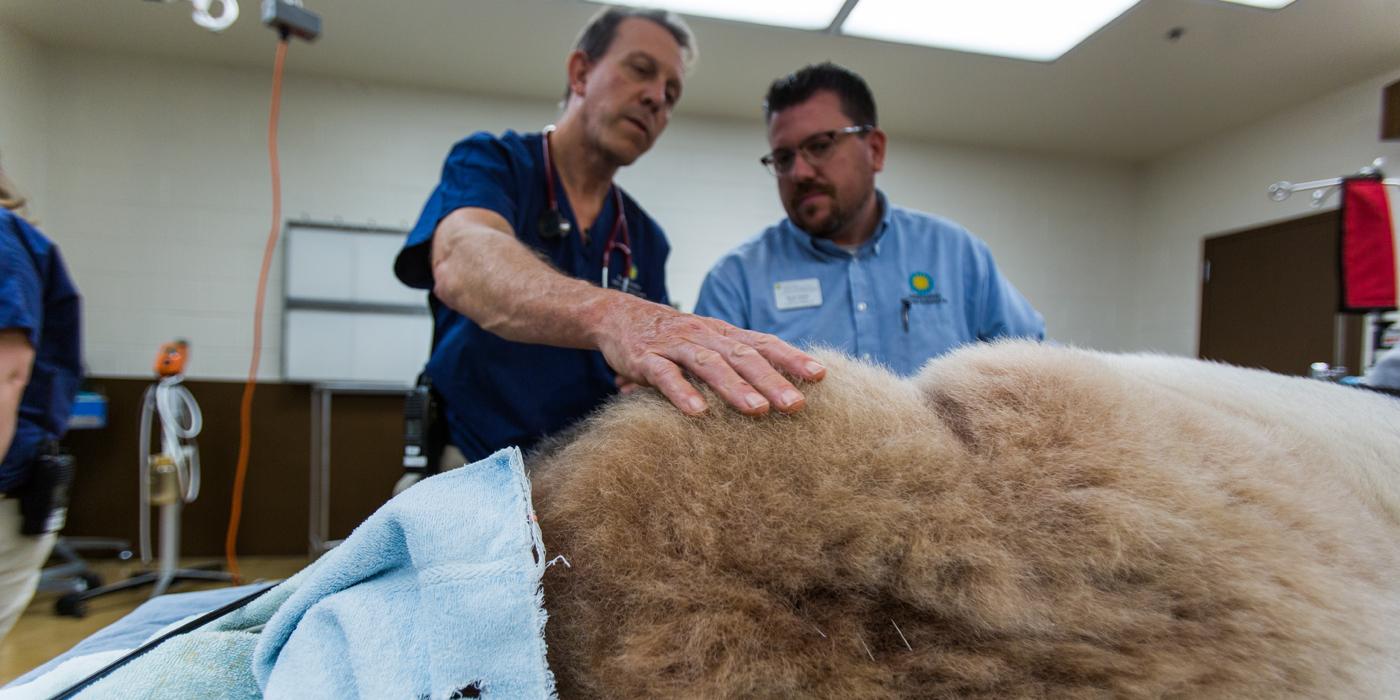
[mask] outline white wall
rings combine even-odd
[[[260,72],[72,50],[45,50],[49,112],[43,130],[48,136],[45,230],[62,244],[87,302],[87,360],[93,374],[145,376],[158,342],[178,335],[193,342],[192,375],[235,379],[246,374],[255,280],[271,213],[264,144],[269,76]],[[1133,347],[1135,331],[1114,304],[1131,291],[1123,262],[1137,251],[1135,173],[1126,166],[1041,157],[982,149],[911,143],[894,136],[887,171],[878,181],[895,202],[957,219],[988,241],[1007,274],[1046,315],[1052,337],[1107,349]],[[555,117],[554,104],[520,102],[298,76],[292,52],[284,96],[281,130],[285,217],[407,227],[415,220],[450,144],[473,130],[534,129]],[[619,179],[666,228],[674,246],[669,271],[672,296],[691,309],[705,271],[720,254],[782,216],[772,180],[755,161],[766,148],[761,121],[713,120],[686,115],[684,105],[658,146]],[[280,259],[272,270],[260,375],[276,379],[280,345]]]
[[[1400,143],[1379,141],[1381,89],[1400,77],[1400,71],[1392,71],[1257,123],[1192,146],[1153,163],[1145,172],[1142,213],[1143,250],[1135,257],[1139,316],[1138,341],[1142,347],[1180,354],[1195,354],[1199,331],[1199,271],[1203,238],[1216,234],[1314,213],[1307,192],[1278,204],[1267,197],[1267,186],[1279,180],[1302,182],[1350,174],[1381,156],[1387,159],[1393,172],[1400,167]],[[1336,207],[1335,196],[1324,207]]]
[[[265,144],[270,76],[259,72],[64,50],[48,54],[53,75],[49,187],[56,205],[46,212],[45,231],[63,245],[86,303],[86,359],[93,374],[146,376],[157,345],[166,338],[187,337],[193,344],[191,375],[214,378],[246,377],[257,275],[271,219],[270,186]],[[284,217],[409,228],[435,181],[448,146],[471,129],[543,124],[554,114],[550,105],[530,106],[299,77],[292,71],[285,81],[280,130]],[[280,375],[282,262],[279,249],[269,282],[259,374],[265,379]]]
[[[876,181],[895,204],[939,214],[960,222],[989,244],[1004,272],[1046,317],[1049,335],[1060,341],[1109,349],[1132,348],[1132,337],[1122,333],[1113,305],[1125,289],[1118,265],[1100,265],[1103,260],[1122,260],[1137,250],[1133,225],[1136,197],[1134,170],[1126,166],[1025,155],[995,150],[911,142],[893,135],[885,170]],[[749,122],[702,121],[679,115],[658,147],[619,179],[665,226],[675,248],[668,273],[673,297],[692,309],[704,274],[720,255],[784,216],[774,179],[757,162],[767,148],[761,117]]]
[[[1136,239],[1137,177],[1129,166],[1026,155],[1009,152],[929,144],[910,147],[908,157],[892,157],[884,187],[896,203],[952,217],[988,242],[1003,272],[1045,316],[1048,336],[1057,341],[1111,351],[1135,348],[1136,337],[1123,325],[1130,317],[1118,305],[1132,282],[1120,263],[1131,258],[1139,244]]]
[[[45,187],[47,169],[44,154],[47,132],[44,128],[45,116],[45,75],[42,64],[42,51],[39,45],[19,32],[0,26],[0,164],[24,195],[29,199],[31,212],[42,207],[47,198]]]

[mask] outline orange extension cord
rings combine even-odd
[[[263,310],[270,267],[277,244],[281,225],[281,191],[277,141],[277,133],[283,72],[288,40],[284,37],[278,43],[274,67],[268,133],[268,149],[272,189],[272,222],[264,251],[257,289],[253,323],[253,343],[249,374],[243,390],[240,413],[240,440],[225,547],[227,568],[236,583],[242,583],[236,553],[237,538],[241,518],[242,500],[251,445],[252,406],[261,352]]]

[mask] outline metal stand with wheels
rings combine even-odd
[[[129,543],[123,540],[106,538],[70,537],[59,537],[50,556],[62,562],[42,569],[38,592],[79,592],[100,587],[103,583],[101,576],[91,569],[79,552],[93,550],[114,550],[120,560],[129,560],[134,556]]]
[[[187,580],[233,582],[233,576],[220,570],[219,564],[188,568],[179,568],[180,518],[183,505],[197,499],[200,482],[198,449],[194,439],[202,428],[202,417],[198,405],[182,381],[184,342],[164,347],[156,367],[163,377],[145,393],[141,418],[140,461],[141,502],[140,547],[143,563],[150,564],[150,508],[158,505],[160,513],[159,531],[160,547],[157,569],[139,573],[124,581],[69,593],[59,598],[55,606],[59,614],[82,617],[85,613],[85,602],[108,593],[153,585],[151,597],[163,595],[175,581]],[[180,354],[173,369],[166,371],[162,362],[165,353]],[[150,454],[153,423],[158,429],[156,435],[159,453]]]
[[[233,582],[232,575],[221,570],[221,564],[215,563],[185,568],[177,567],[179,552],[179,520],[183,502],[179,497],[170,502],[160,504],[160,553],[158,558],[159,568],[138,573],[125,580],[107,585],[101,585],[63,595],[55,601],[55,612],[60,615],[82,617],[86,614],[86,601],[110,593],[153,585],[152,598],[162,595],[177,581],[208,581]]]

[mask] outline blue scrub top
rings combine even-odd
[[[559,430],[585,416],[616,391],[613,373],[600,352],[511,342],[485,330],[429,294],[429,303],[435,319],[433,347],[426,371],[443,400],[451,440],[470,462],[484,458],[503,447],[514,445],[527,449],[542,437]],[[481,131],[456,144],[448,155],[440,180],[395,262],[395,275],[408,286],[432,290],[431,238],[439,222],[457,208],[476,207],[492,210],[509,222],[521,242],[538,252],[564,274],[599,284],[604,248],[617,216],[611,192],[591,229],[587,246],[579,239],[577,224],[560,181],[555,177],[556,202],[575,232],[561,240],[547,241],[540,236],[540,217],[548,209],[541,134],[506,132],[499,137]],[[624,192],[622,198],[636,272],[628,291],[655,302],[670,303],[663,274],[670,247],[660,227]],[[609,270],[615,289],[623,271],[623,255],[614,251]]]
[[[878,194],[882,217],[873,236],[852,252],[809,235],[786,218],[725,256],[710,271],[702,287],[695,313],[721,319],[740,327],[771,333],[796,346],[824,345],[885,366],[901,375],[915,374],[926,361],[963,344],[1005,337],[1044,338],[1044,319],[999,271],[987,246],[956,223],[941,218],[890,205],[882,193]]]
[[[80,297],[63,263],[58,248],[25,220],[5,209],[0,209],[0,329],[24,331],[35,351],[35,358],[29,381],[22,396],[14,440],[0,463],[0,493],[8,492],[23,485],[32,459],[45,442],[63,437],[82,376],[80,326]]]

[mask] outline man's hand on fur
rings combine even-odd
[[[826,369],[811,357],[772,335],[740,329],[719,320],[683,313],[663,305],[620,295],[601,318],[596,344],[619,377],[618,386],[626,391],[630,384],[655,387],[680,410],[693,416],[707,410],[702,394],[683,376],[686,371],[703,381],[736,410],[749,415],[762,415],[772,407],[788,414],[803,409],[806,399],[782,373],[813,382],[824,377]]]

